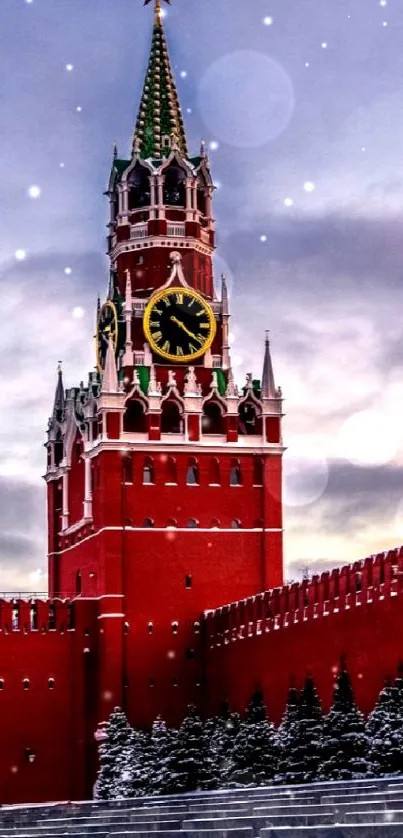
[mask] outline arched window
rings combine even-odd
[[[240,529],[241,527],[241,522],[237,519],[233,519],[231,522],[231,529]]]
[[[199,485],[199,469],[196,461],[193,457],[189,461],[186,478],[187,485]]]
[[[55,685],[55,680],[53,677],[49,677],[48,680],[48,685],[49,689],[54,689]]]
[[[147,528],[152,528],[154,527],[154,523],[152,519],[150,518],[145,518],[144,523],[144,527]]]
[[[210,401],[205,403],[203,410],[202,423],[202,430],[203,434],[209,434],[222,435],[224,432],[224,420],[221,406],[218,402]]]
[[[29,690],[30,686],[30,682],[28,678],[24,678],[23,681],[23,689],[25,690]]]
[[[123,422],[123,428],[124,432],[137,433],[147,433],[147,421],[144,404],[138,399],[132,399],[127,402]]]
[[[82,591],[82,582],[81,571],[77,569],[75,577],[75,591],[76,595],[80,595]]]
[[[248,401],[241,404],[239,409],[238,426],[239,433],[243,435],[262,435],[262,421],[261,417],[258,413],[258,407],[252,401]]]
[[[169,167],[165,170],[164,177],[163,197],[165,205],[185,207],[186,199],[186,192],[185,187],[186,175],[184,171],[176,162],[172,162]]]
[[[171,485],[177,485],[177,473],[176,460],[170,455],[167,460],[166,469],[166,484]]]
[[[169,518],[167,522],[167,528],[172,529],[177,528],[177,523],[176,519],[170,518]]]
[[[187,528],[197,528],[198,526],[198,521],[194,518],[192,518],[188,520],[187,524]]]
[[[162,403],[161,429],[162,433],[181,433],[182,429],[182,419],[179,405],[174,399],[169,399]]]
[[[209,485],[218,486],[221,484],[220,467],[219,460],[216,456],[210,460],[209,473]]]
[[[254,522],[254,528],[257,529],[262,529],[263,527],[263,520],[261,519],[256,519]]]
[[[213,518],[211,522],[211,528],[214,529],[219,529],[220,527],[220,522],[217,518]]]
[[[177,621],[172,621],[171,625],[172,631],[173,634],[177,634],[178,632],[179,625]]]
[[[133,169],[128,178],[128,204],[129,210],[133,210],[145,207],[150,205],[150,174],[143,166],[139,165]]]
[[[206,214],[206,200],[205,191],[203,187],[199,184],[198,183],[197,192],[197,208],[202,215],[205,216]]]
[[[253,486],[262,486],[264,481],[264,464],[262,458],[255,458],[253,465]]]
[[[240,466],[239,461],[233,460],[231,465],[230,476],[230,486],[238,486],[242,485],[242,475]]]
[[[154,467],[151,458],[147,458],[144,462],[143,471],[143,485],[149,485],[154,484]]]
[[[133,484],[133,462],[131,454],[126,454],[123,459],[123,482],[126,484]]]

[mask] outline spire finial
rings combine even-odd
[[[261,392],[262,398],[266,398],[271,399],[276,398],[277,393],[275,385],[273,369],[270,348],[269,330],[265,330],[265,348],[263,366],[261,386]]]
[[[62,373],[62,361],[59,360],[57,366],[57,371],[58,375],[61,375]]]
[[[161,0],[154,0],[155,4],[155,24],[160,26],[162,15]],[[148,5],[151,1],[152,0],[144,0],[144,6]],[[171,1],[172,0],[165,0],[163,1],[167,3],[170,5]]]

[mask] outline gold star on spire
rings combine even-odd
[[[161,20],[162,14],[161,4],[161,0],[154,0],[155,6],[155,20],[158,24]],[[148,5],[153,0],[144,0],[144,6]],[[167,4],[171,5],[171,0],[164,0]]]

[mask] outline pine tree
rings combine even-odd
[[[222,706],[220,715],[206,720],[205,725],[205,737],[209,759],[209,766],[210,774],[205,787],[209,789],[217,789],[225,786],[227,777],[227,771],[234,744],[235,737],[239,729],[240,723],[240,719],[239,714],[230,712],[229,705],[226,703]]]
[[[121,774],[121,751],[127,746],[127,742],[132,730],[125,714],[118,706],[112,712],[105,727],[105,739],[99,744],[99,760],[100,766],[98,774],[95,794],[97,799],[112,799],[120,794],[119,781]]]
[[[283,719],[279,729],[280,755],[278,780],[287,783],[297,783],[310,782],[316,779],[320,760],[319,748],[323,730],[323,714],[314,681],[312,677],[307,677],[302,691],[299,696],[294,686],[290,687],[287,705]]]
[[[321,764],[319,770],[318,778],[323,780],[360,778],[367,776],[369,772],[368,755],[368,740],[365,730],[365,724],[363,715],[356,706],[351,682],[347,670],[343,666],[338,676],[334,690],[333,703],[329,713],[325,719],[323,736],[321,746]]]
[[[225,771],[225,782],[229,787],[250,786],[262,786],[272,782],[277,770],[279,753],[277,735],[273,724],[268,717],[267,710],[261,693],[257,690],[253,695],[244,717],[234,738],[232,751],[229,757],[227,767]]]
[[[287,701],[283,716],[277,732],[278,736],[279,750],[279,757],[278,770],[276,778],[276,782],[285,782],[285,776],[289,769],[289,756],[291,751],[291,747],[295,738],[298,720],[299,704],[299,696],[298,691],[293,683],[289,688]]]
[[[175,793],[178,789],[178,776],[176,771],[178,740],[178,732],[173,729],[169,729],[162,718],[158,717],[154,722],[152,726],[150,738],[150,754],[148,788],[146,793],[159,795]]]
[[[387,681],[380,693],[374,709],[367,719],[366,730],[369,741],[369,760],[371,772],[377,776],[403,773],[403,696],[401,671],[393,684]]]
[[[177,743],[172,768],[175,774],[177,791],[185,792],[199,790],[207,787],[211,775],[209,754],[206,742],[203,722],[194,706],[190,705],[187,709],[187,713],[181,724],[178,732]]]
[[[124,745],[117,760],[116,779],[116,797],[130,798],[144,795],[147,791],[148,787],[149,765],[150,761],[149,744],[149,736],[142,731],[131,729]]]

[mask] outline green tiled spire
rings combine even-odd
[[[154,23],[150,56],[143,89],[133,140],[133,154],[139,151],[142,158],[149,158],[156,159],[168,156],[170,152],[170,145],[174,140],[184,158],[188,155],[184,125],[176,87],[170,64],[166,40],[162,22],[160,0],[156,0],[155,18]],[[171,141],[165,144],[163,138],[167,138]]]

